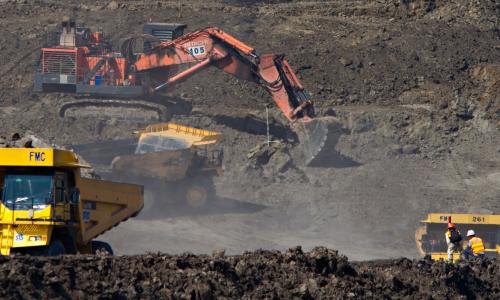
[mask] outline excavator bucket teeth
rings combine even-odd
[[[310,165],[313,160],[322,152],[326,150],[325,148],[326,144],[329,147],[336,144],[342,132],[342,127],[337,118],[331,117],[319,117],[307,122],[299,123],[294,125],[294,130],[298,137],[306,165]]]

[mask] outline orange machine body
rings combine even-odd
[[[163,89],[172,89],[174,85],[185,80],[209,66],[214,66],[241,79],[255,82],[265,88],[270,94],[278,107],[290,121],[300,120],[309,121],[314,115],[312,103],[308,94],[304,89],[287,60],[281,55],[272,54],[258,55],[255,49],[217,28],[208,28],[190,33],[172,41],[161,43],[146,53],[140,55],[134,63],[134,69],[138,72],[147,74],[151,77],[153,86],[147,87],[154,92]]]
[[[145,24],[145,33],[139,37],[146,40],[142,52],[136,52],[135,42],[138,37],[129,38],[122,43],[120,53],[113,52],[112,48],[101,31],[92,32],[87,28],[76,27],[76,22],[63,23],[63,29],[55,43],[50,47],[42,47],[40,68],[35,77],[35,91],[47,91],[64,88],[77,93],[84,94],[123,96],[141,96],[162,90],[171,91],[176,85],[212,65],[238,78],[256,83],[268,91],[277,106],[290,121],[310,121],[314,116],[314,109],[309,95],[301,84],[284,55],[271,54],[259,55],[255,49],[218,28],[210,27],[183,35],[184,24],[152,23]]]

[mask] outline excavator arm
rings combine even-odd
[[[147,52],[141,55],[134,61],[132,69],[147,78],[143,84],[152,92],[171,89],[177,84],[187,79],[210,66],[216,67],[241,79],[253,82],[261,86],[269,92],[277,106],[291,123],[292,128],[297,135],[302,147],[306,164],[310,163],[318,154],[324,145],[331,126],[315,117],[314,107],[310,96],[301,84],[289,63],[282,55],[271,54],[259,55],[256,50],[219,29],[211,27],[184,35],[172,41],[160,43]]]
[[[185,80],[209,66],[214,66],[239,78],[257,83],[268,91],[278,107],[290,121],[310,121],[314,116],[314,109],[309,95],[301,84],[292,68],[283,55],[268,54],[264,55],[258,55],[256,50],[217,28],[208,28],[187,34],[173,41],[161,43],[147,53],[143,54],[135,61],[134,66],[136,72],[148,74],[151,78],[150,90],[154,92],[166,89],[172,89],[176,84]]]

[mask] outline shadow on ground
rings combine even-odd
[[[309,167],[326,168],[348,168],[361,166],[363,164],[350,157],[345,155],[336,150],[336,146],[339,140],[342,135],[347,135],[350,133],[343,128],[330,128],[326,139],[322,149],[314,159],[309,163]]]

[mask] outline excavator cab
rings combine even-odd
[[[143,34],[151,36],[157,39],[157,43],[160,42],[164,42],[171,41],[177,38],[182,36],[187,25],[183,24],[173,23],[147,23],[143,25]],[[149,52],[155,44],[152,40],[145,39],[143,43],[143,48],[144,52]]]

